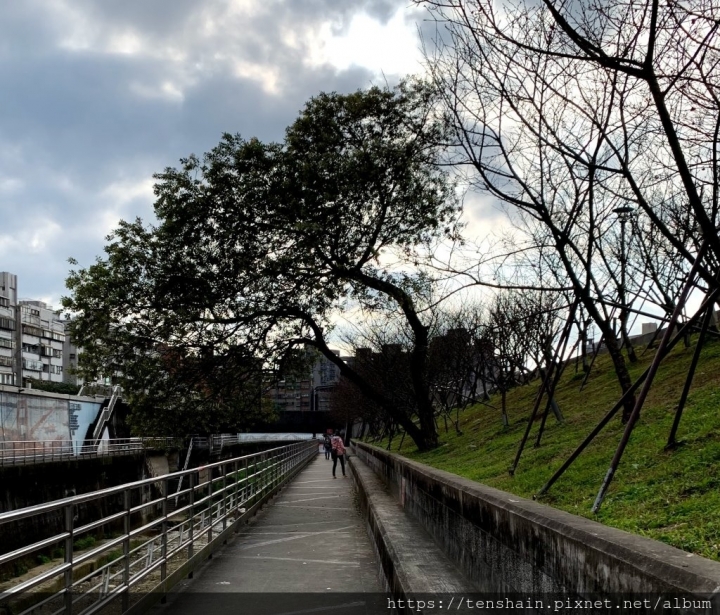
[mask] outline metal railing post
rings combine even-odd
[[[161,552],[162,562],[160,571],[161,577],[161,581],[165,580],[167,575],[168,531],[168,500],[169,486],[168,479],[164,478],[162,482],[163,495],[162,510],[163,520],[161,526]],[[166,590],[163,587],[163,592]]]
[[[207,492],[209,517],[209,524],[206,536],[208,546],[212,540],[213,516],[213,473],[212,468],[207,468],[208,478]],[[213,555],[211,553],[210,557]]]
[[[66,615],[72,615],[72,594],[73,572],[72,567],[73,559],[74,525],[74,504],[69,504],[65,507],[64,514],[64,529],[68,534],[65,539],[64,556],[64,564],[69,565],[64,574],[64,586],[65,590],[64,601],[65,611]]]
[[[228,504],[227,497],[228,499],[227,480],[227,468],[226,464],[222,464],[223,478],[222,482],[223,488],[222,507],[223,523],[223,532],[227,527],[227,518]],[[228,541],[225,539],[225,543]]]
[[[264,452],[262,456],[263,460],[263,472],[262,474],[263,480],[262,484],[263,488],[263,495],[266,495],[268,489],[270,485],[271,471],[271,467],[269,466],[268,457],[269,457],[267,452]]]
[[[242,491],[243,495],[243,503],[249,502],[249,459],[247,456],[244,461],[244,466],[243,489]]]
[[[122,612],[127,611],[129,603],[130,579],[130,543],[131,521],[131,496],[130,491],[127,487],[123,492],[123,502],[124,506],[123,527],[124,538],[122,543],[123,547],[123,581],[124,589],[122,597]]]
[[[235,461],[233,465],[234,465],[234,477],[235,481],[234,486],[234,502],[235,516],[237,517],[240,506],[240,499],[239,490],[240,486],[239,467],[238,461]]]
[[[195,497],[195,470],[188,476],[189,480],[189,503],[190,507],[189,528],[189,543],[187,549],[187,559],[189,560],[193,557],[194,549],[194,525],[195,509],[194,505]],[[188,579],[193,577],[192,571],[188,575]]]

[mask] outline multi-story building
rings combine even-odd
[[[315,363],[313,364],[311,376],[312,402],[312,407],[315,411],[324,412],[328,412],[331,408],[331,400],[332,392],[338,383],[340,378],[340,370],[338,366],[323,355],[318,354]],[[337,351],[333,351],[337,356],[341,354]]]
[[[22,379],[23,383],[29,378],[54,382],[63,382],[63,345],[65,337],[64,323],[57,313],[44,303],[39,301],[25,300],[20,300],[18,307],[22,349]]]
[[[69,320],[65,320],[65,340],[63,346],[63,380],[65,383],[80,386],[84,383],[83,379],[78,376],[74,371],[78,363],[78,357],[81,351],[76,345],[69,334],[68,330]]]
[[[311,410],[311,388],[310,379],[305,378],[291,377],[288,376],[278,381],[275,385],[269,392],[269,396],[280,412],[303,412]]]
[[[16,364],[19,359],[19,353],[17,343],[16,322],[17,288],[17,276],[6,272],[0,272],[0,385],[16,385]]]
[[[339,368],[324,356],[314,350],[308,349],[307,351],[311,358],[310,367],[307,373],[293,376],[286,376],[279,380],[269,392],[269,396],[281,412],[296,411],[313,411],[326,412],[330,410],[330,397],[332,389],[337,385],[340,375]]]
[[[59,315],[43,302],[31,300],[17,300],[17,276],[6,272],[0,272],[0,384],[13,384],[17,386],[24,386],[32,379],[63,383],[63,345],[65,338],[65,325]]]

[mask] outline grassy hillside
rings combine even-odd
[[[683,445],[673,451],[664,451],[677,403],[694,347],[686,349],[680,345],[663,363],[600,513],[593,516],[590,509],[623,430],[618,414],[541,501],[572,513],[593,518],[608,525],[653,538],[694,553],[720,561],[720,342],[711,342],[705,346],[678,434]],[[524,497],[532,497],[618,399],[619,391],[608,356],[599,357],[584,391],[579,391],[583,375],[575,373],[574,366],[567,369],[556,396],[566,421],[560,425],[550,414],[541,446],[534,449],[539,420],[534,426],[514,478],[507,473],[529,418],[539,382],[515,389],[508,396],[509,428],[502,429],[498,397],[489,401],[499,409],[478,405],[461,414],[461,435],[441,430],[441,448],[421,454],[406,437],[400,453],[421,462]],[[635,379],[652,359],[652,351],[647,351],[630,370]],[[397,452],[399,441],[396,437],[390,449]]]

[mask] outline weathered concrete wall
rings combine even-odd
[[[407,512],[416,518],[480,591],[555,592],[570,594],[664,593],[703,594],[720,592],[720,563],[692,555],[659,542],[637,536],[426,466],[362,443],[355,443],[356,455],[388,483],[390,490]]]
[[[477,591],[415,519],[399,511],[397,502],[388,491],[387,486],[368,466],[351,455],[348,465],[352,477],[357,487],[358,501],[378,562],[378,575],[384,583],[386,591],[397,597],[410,598],[419,594],[467,594]]]

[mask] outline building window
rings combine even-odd
[[[61,358],[62,356],[62,351],[57,349],[52,349],[52,356],[55,358]]]
[[[0,337],[0,347],[9,348],[11,349],[15,347],[14,341],[10,339]]]
[[[35,371],[43,371],[44,366],[42,362],[28,359],[23,359],[23,367],[28,370]]]
[[[8,374],[0,374],[0,384],[11,385],[14,383],[14,376],[12,373]]]
[[[40,328],[25,324],[22,324],[22,332],[26,334],[35,336],[36,337],[43,337],[43,330]]]
[[[12,357],[2,356],[0,356],[0,366],[4,366],[11,367],[13,366],[13,361]]]
[[[1,318],[0,316],[0,329],[4,329],[14,331],[15,329],[15,321],[11,319],[7,318]]]
[[[0,297],[0,307],[9,307],[9,299],[5,297]]]

